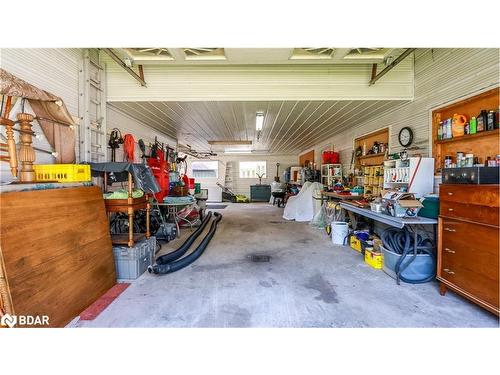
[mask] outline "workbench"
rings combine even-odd
[[[326,198],[329,198],[340,201],[349,200],[359,200],[363,199],[363,195],[354,195],[350,194],[350,195],[343,194],[339,194],[336,192],[321,191],[321,204],[323,204],[326,196]]]
[[[395,217],[382,213],[372,211],[368,208],[361,208],[345,202],[340,202],[341,208],[346,210],[363,216],[383,223],[394,227],[402,229],[406,225],[436,225],[438,220],[424,217]]]
[[[353,225],[354,230],[356,226],[356,220],[353,214],[357,214],[371,219],[388,225],[394,227],[401,229],[407,226],[413,226],[412,231],[414,238],[414,250],[413,254],[417,254],[419,246],[417,245],[418,241],[417,241],[419,233],[418,225],[436,225],[438,220],[424,217],[395,217],[382,213],[372,211],[368,208],[363,208],[355,206],[346,202],[340,202],[340,207],[348,212]],[[434,244],[436,243],[435,230],[434,232]],[[396,278],[397,281],[399,285],[399,278]]]
[[[345,201],[359,200],[363,199],[363,195],[353,195],[339,194],[336,192],[321,191],[321,206],[325,205],[324,204],[325,196],[327,199],[331,199],[337,202],[334,207],[335,217],[337,217],[337,211],[340,206],[340,202]],[[339,218],[342,222],[344,220],[345,216],[343,215],[343,211],[341,210],[341,214]]]

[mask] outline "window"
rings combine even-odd
[[[252,161],[250,162],[240,162],[239,165],[239,172],[240,178],[259,178],[258,175],[264,175],[265,178],[266,170],[266,162],[264,161]]]
[[[191,163],[193,176],[196,180],[196,178],[218,178],[218,161],[194,161]]]

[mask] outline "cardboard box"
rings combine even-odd
[[[416,217],[419,211],[423,206],[421,202],[415,198],[414,194],[410,193],[396,191],[390,190],[384,190],[382,198],[383,203],[385,211],[396,217]]]

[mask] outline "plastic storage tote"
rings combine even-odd
[[[40,165],[33,165],[37,182],[51,182],[55,181],[60,182],[86,182],[91,181],[91,173],[89,164],[52,164],[44,165],[38,164]]]
[[[433,259],[427,254],[418,254],[416,259],[411,262],[411,263],[401,274],[404,278],[411,280],[419,280],[424,279],[434,274],[435,274],[435,265]],[[398,278],[395,272],[395,265],[401,256],[398,254],[390,251],[381,245],[380,248],[383,254],[383,271],[394,279]],[[414,256],[411,252],[404,260],[401,266],[403,266],[410,262]]]
[[[135,243],[133,247],[129,248],[128,246],[113,246],[113,252],[115,263],[115,267],[118,280],[135,280],[147,270],[148,266],[153,265],[156,246],[156,237],[153,236],[148,239],[143,239]]]
[[[439,198],[435,196],[425,196],[421,202],[424,206],[418,211],[418,216],[430,218],[437,219],[439,214]]]

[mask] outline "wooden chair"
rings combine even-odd
[[[0,117],[0,125],[5,126],[6,129],[7,143],[0,143],[0,151],[9,154],[7,155],[1,155],[0,160],[9,163],[12,175],[17,178],[18,172],[18,164],[16,146],[15,140],[13,135],[14,131],[13,130],[14,122],[4,117]]]

